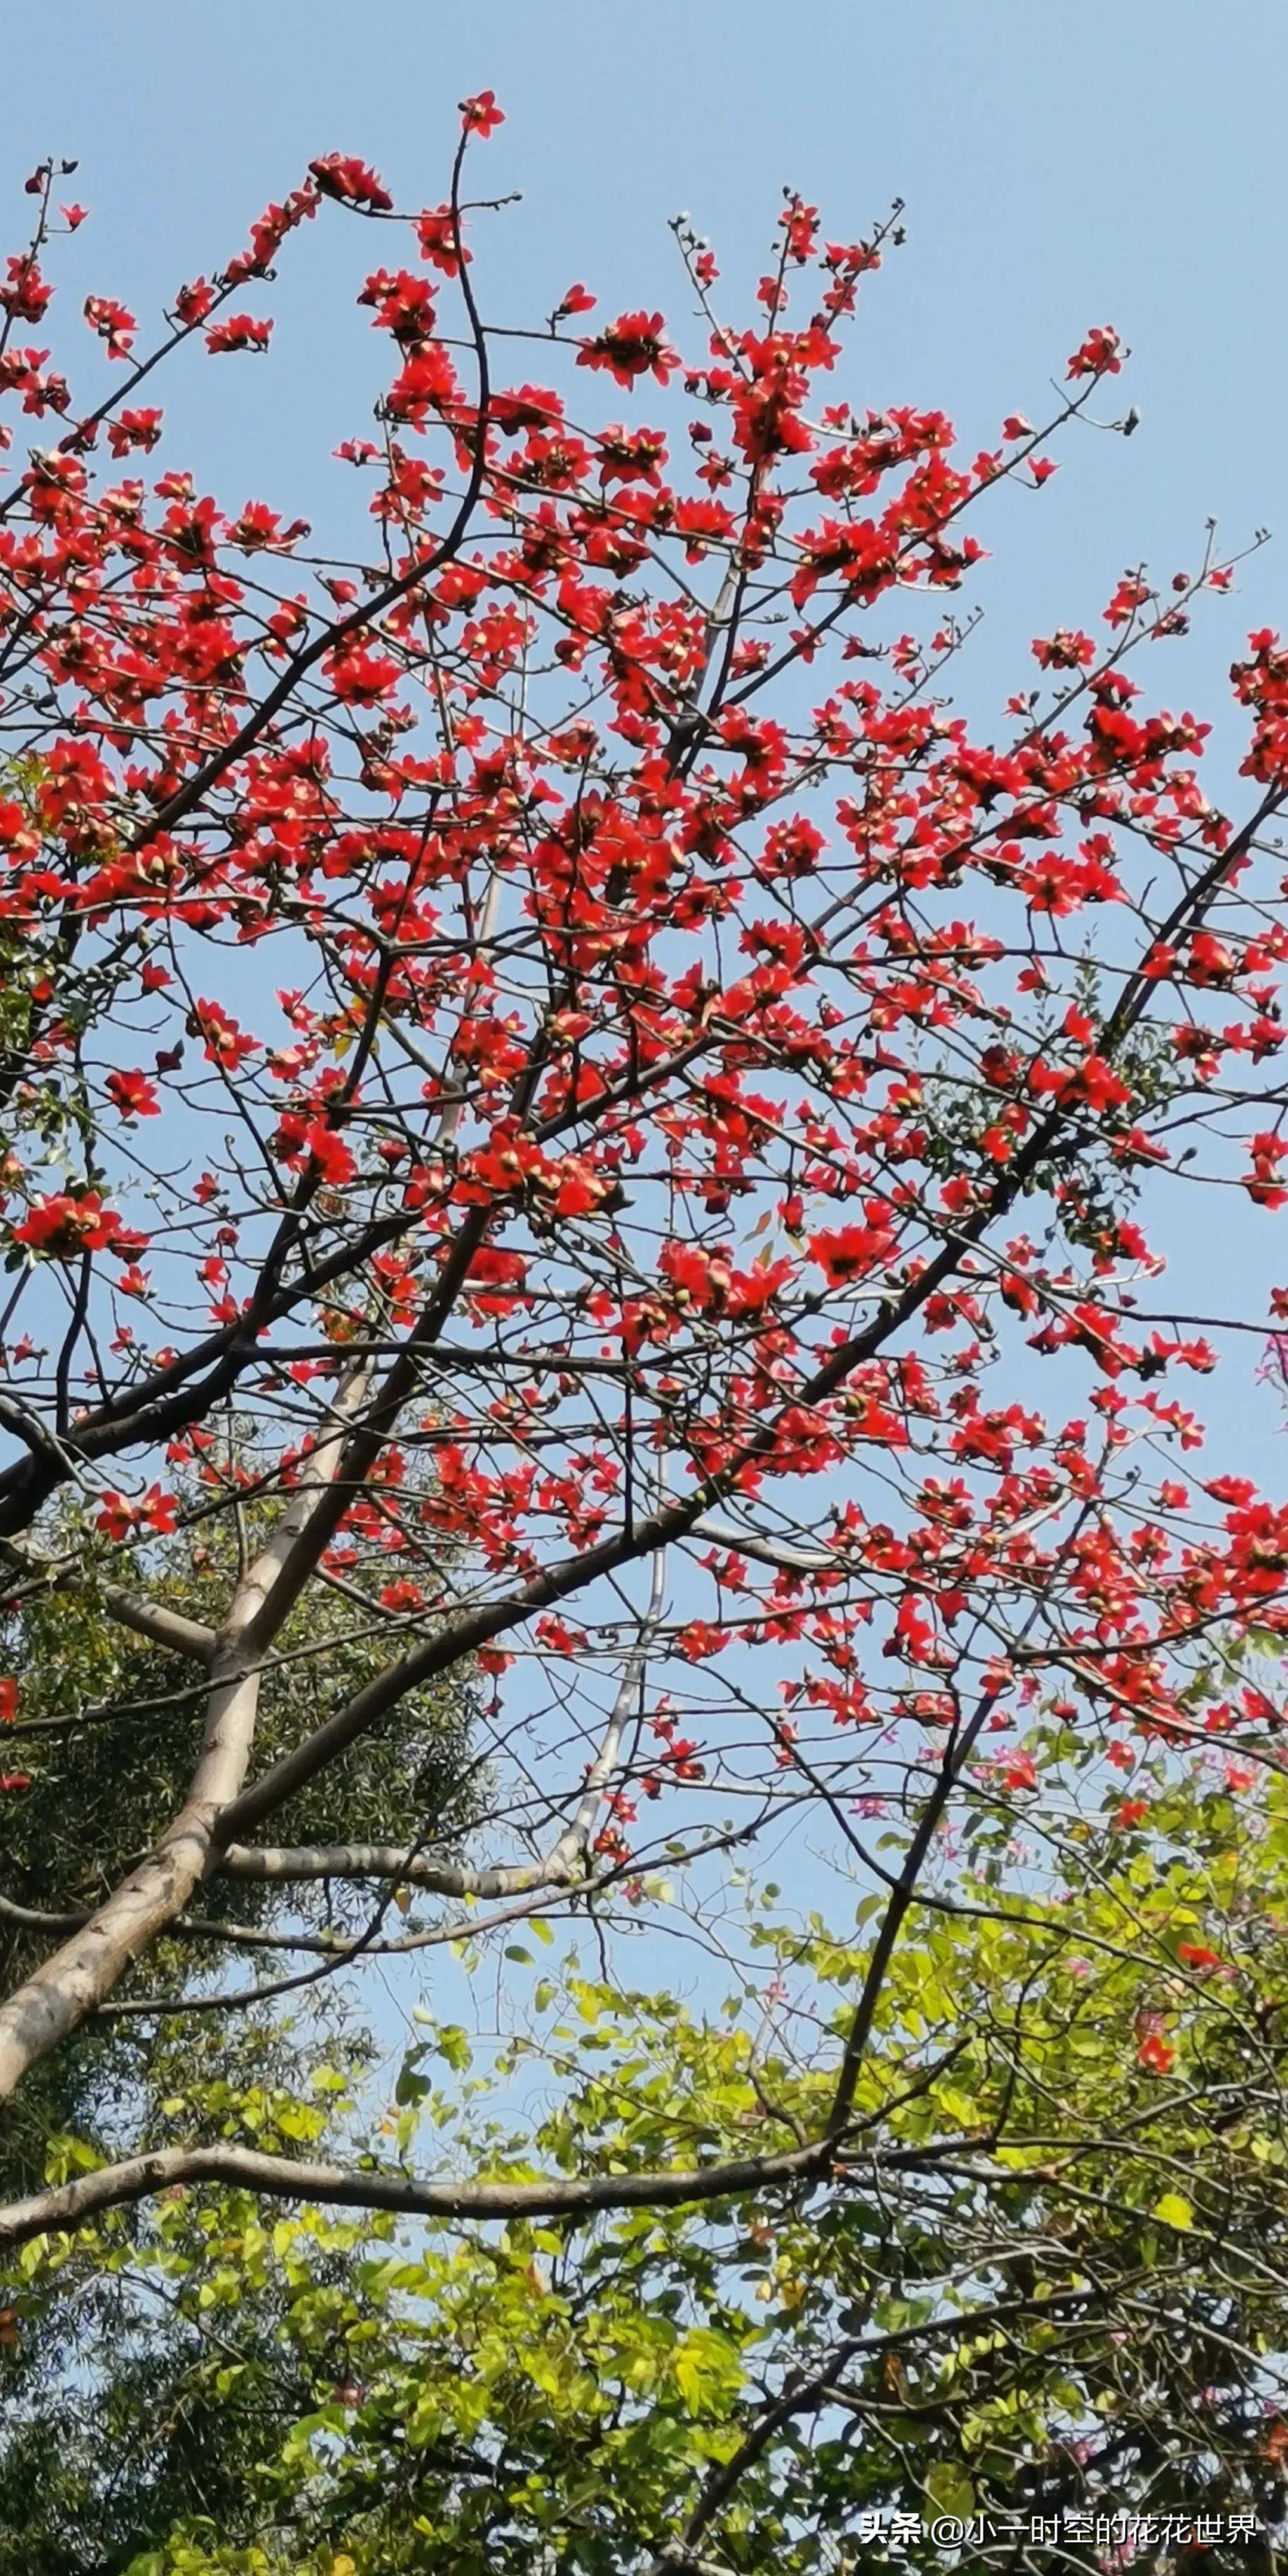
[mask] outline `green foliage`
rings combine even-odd
[[[65,1593],[52,1588],[24,1602],[4,1640],[5,1669],[19,1677],[25,1733],[5,1728],[5,1750],[29,1771],[32,1785],[0,1807],[1,1893],[40,1912],[83,1908],[99,1900],[171,1813],[196,1758],[204,1715],[204,1686],[188,1661],[137,1638],[105,1616],[90,1586]],[[387,1727],[374,1731],[282,1814],[282,1838],[300,1842],[424,1837],[435,1850],[454,1847],[475,1811],[481,1778],[470,1747],[471,1699],[455,1684],[410,1694]],[[118,2021],[110,2033],[86,2035],[41,2068],[0,2118],[0,2180],[8,2197],[42,2178],[46,2138],[69,2128],[97,2138],[120,2133],[115,2111],[105,2131],[101,2107],[120,2103],[148,2055],[150,2036]],[[370,1671],[375,1649],[342,1599],[322,1597],[296,1612],[283,1635],[283,1659],[265,1678],[258,1745],[266,1762],[321,1720]],[[370,1909],[371,1898],[316,1882],[283,1891],[266,1882],[212,1880],[202,1894],[203,1916],[257,1926],[291,1919],[351,1931]],[[220,1539],[195,1548],[181,1535],[162,1543],[148,1572],[153,1595],[200,1618],[221,1598]],[[228,1954],[217,1944],[169,1940],[154,1951],[125,1992],[173,1994],[195,1979],[208,1979]],[[0,1923],[0,1967],[6,1987],[48,1947],[39,1935]]]
[[[272,2259],[261,2215],[248,2200],[197,2203],[181,2194],[68,2244],[27,2250],[9,2289],[7,2344],[0,2356],[6,2432],[0,2451],[0,2572],[15,2576],[116,2576],[156,2534],[195,2516],[227,2531],[253,2510],[270,2463],[314,2399],[316,2371],[326,2365],[325,2317],[352,2305],[351,2231],[325,2226],[299,2231],[300,2250],[288,2276]],[[339,2148],[366,2054],[342,2029],[261,2020],[249,2025],[164,2025],[134,2114],[146,2144],[160,2144],[194,2122],[211,2134],[297,2154]],[[83,2140],[64,2135],[50,2144],[49,2171],[64,2175],[95,2159]],[[314,2328],[307,2352],[285,2329],[292,2302],[307,2284]]]
[[[196,2514],[225,2531],[247,2515],[296,2418],[313,2403],[327,2348],[326,2316],[352,2294],[351,2231],[324,2225],[305,2233],[289,2278],[270,2260],[251,2205],[228,2202],[131,2213],[45,2258],[30,2248],[0,2299],[0,2572],[13,2576],[104,2576],[127,2565],[154,2534]],[[81,1908],[98,1897],[171,1813],[200,1741],[204,1693],[188,1662],[139,1638],[107,1615],[92,1583],[30,1594],[6,1619],[2,1666],[19,1680],[21,1720],[4,1730],[6,1758],[30,1771],[31,1787],[0,1802],[0,1893],[39,1912]],[[0,2174],[6,2199],[120,2153],[205,2136],[297,2155],[344,2151],[344,2128],[370,2052],[328,1987],[309,2018],[198,2016],[115,2020],[88,2030],[34,2073],[0,2124]],[[409,1695],[392,1720],[284,1815],[284,1830],[300,1842],[394,1834],[450,1850],[472,1818],[481,1783],[471,1750],[472,1701],[456,1684]],[[295,1614],[263,1691],[259,1744],[266,1760],[307,1731],[371,1669],[375,1648],[346,1602],[328,1595]],[[231,1537],[199,1528],[148,1550],[149,1593],[192,1616],[214,1618],[229,1589]],[[259,1926],[357,1919],[324,1888],[212,1881],[201,1897],[205,1917]],[[178,1995],[217,1980],[235,1955],[237,1983],[263,1975],[262,1953],[171,1938],[127,1991]],[[48,1947],[48,1936],[0,1922],[5,1984]],[[306,2274],[312,2306],[306,2343],[285,2329]],[[263,1537],[263,1515],[251,1508],[250,1536]]]
[[[100,1896],[170,1814],[201,1743],[207,1684],[189,1660],[136,1636],[109,1616],[95,1587],[93,1545],[74,1588],[50,1587],[25,1597],[0,1630],[4,1669],[18,1678],[24,1722],[35,1721],[20,1748],[33,1785],[4,1812],[5,1892],[30,1905],[60,1906]],[[469,1739],[475,1709],[456,1680],[410,1693],[387,1724],[367,1735],[275,1817],[277,1839],[302,1844],[422,1836],[434,1850],[454,1846],[480,1810],[482,1784]],[[314,1587],[287,1619],[261,1687],[255,1760],[265,1767],[319,1723],[380,1665],[383,1639],[344,1596]],[[153,1543],[145,1553],[149,1597],[214,1625],[225,1610],[237,1567],[227,1523],[212,1520]],[[202,1907],[250,1920],[282,1899],[257,1886],[211,1883]],[[245,1543],[263,1544],[272,1516],[254,1503],[241,1513]],[[84,1546],[85,1534],[69,1513],[54,1539]],[[121,1580],[120,1550],[112,1558],[113,1577]]]
[[[970,1866],[941,1865],[883,1986],[847,2132],[830,2179],[711,2206],[437,2234],[335,2224],[316,2210],[256,2216],[236,2195],[191,2195],[139,2225],[114,2216],[68,2252],[57,2240],[29,2250],[20,2301],[57,2265],[108,2276],[118,2260],[164,2282],[192,2334],[216,2325],[224,2356],[201,2364],[229,2416],[230,2476],[217,2501],[153,2524],[129,2576],[428,2576],[644,2576],[660,2550],[746,2576],[886,2564],[885,2546],[853,2539],[862,2513],[1047,2515],[1090,2502],[1282,2511],[1281,2441],[1272,2402],[1288,2337],[1288,2134],[1281,2088],[1288,1967],[1288,1792],[1271,1783],[1256,1836],[1240,1835],[1225,1784],[1200,1775],[1165,1788],[1149,1835],[1083,1824],[1044,1893],[992,1895],[990,1846],[1013,1821],[982,1816]],[[484,2075],[459,2030],[429,2030],[384,2129],[420,2163],[517,2179],[541,2171],[614,2174],[790,2148],[825,2119],[850,2008],[870,1965],[878,1907],[863,1894],[850,1935],[748,1895],[744,1973],[722,2008],[702,2013],[565,1967],[545,1980],[533,2024]],[[238,2405],[265,2371],[275,2393],[257,2420],[263,2451],[243,2461]],[[889,2563],[939,2567],[943,2551],[927,2537]]]

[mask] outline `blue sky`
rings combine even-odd
[[[1017,536],[1005,586],[1070,611],[1089,578],[1095,599],[1127,554],[1186,562],[1208,510],[1239,533],[1274,513],[1288,376],[1281,319],[1285,234],[1280,138],[1288,17],[1264,0],[1090,0],[1075,8],[1003,0],[799,0],[787,11],[758,0],[657,0],[646,10],[614,10],[595,0],[477,0],[471,8],[405,0],[182,0],[67,1],[57,13],[11,12],[0,175],[14,183],[46,148],[81,157],[76,189],[95,214],[81,244],[76,283],[152,301],[241,241],[246,219],[298,177],[312,152],[338,147],[374,158],[404,204],[437,200],[461,92],[492,84],[510,118],[486,157],[490,185],[523,188],[525,203],[494,223],[484,256],[491,310],[526,319],[574,276],[586,276],[605,300],[669,297],[676,280],[665,218],[683,205],[714,238],[729,276],[755,275],[784,180],[820,202],[834,231],[847,238],[897,193],[908,199],[910,241],[867,307],[859,390],[878,400],[942,401],[977,436],[1017,403],[1032,408],[1087,322],[1112,318],[1131,341],[1142,431],[1132,445],[1086,436]],[[253,459],[261,480],[302,480],[301,411],[349,421],[330,320],[337,267],[352,273],[352,244],[338,225],[291,249],[268,422],[255,421]],[[207,421],[213,456],[232,470],[218,409]],[[228,407],[246,408],[245,371],[229,369]],[[1283,590],[1280,565],[1258,572],[1257,596]],[[202,412],[219,398],[202,370]]]
[[[1089,0],[1075,8],[1022,0],[748,0],[658,0],[646,11],[618,11],[591,0],[478,0],[471,8],[405,0],[219,0],[116,0],[110,9],[68,0],[56,19],[13,13],[0,166],[7,243],[19,244],[28,211],[20,179],[45,150],[80,159],[70,186],[93,219],[60,253],[64,331],[87,289],[123,297],[148,329],[181,280],[227,259],[262,206],[298,181],[313,153],[339,148],[375,161],[402,207],[440,201],[463,92],[494,86],[508,121],[475,164],[483,186],[523,201],[479,222],[477,277],[488,319],[537,324],[572,278],[585,278],[609,312],[640,301],[668,308],[692,345],[668,217],[683,206],[717,246],[727,313],[744,320],[787,181],[820,205],[832,237],[852,238],[902,195],[909,240],[868,290],[843,389],[859,402],[942,405],[975,450],[1016,407],[1039,419],[1068,354],[1092,322],[1115,322],[1134,353],[1101,416],[1135,401],[1143,420],[1131,442],[1079,429],[1042,494],[1004,490],[979,531],[993,554],[971,595],[987,612],[965,676],[971,719],[988,724],[1022,676],[1032,635],[1096,617],[1122,568],[1145,560],[1161,576],[1195,563],[1210,514],[1233,549],[1276,515],[1288,390],[1282,283],[1288,242],[1279,130],[1288,64],[1288,12],[1258,0]],[[279,286],[246,299],[277,314],[272,359],[207,365],[194,350],[164,376],[168,463],[187,462],[227,505],[253,495],[333,529],[338,507],[357,513],[359,481],[330,458],[339,438],[366,430],[380,356],[351,297],[391,237],[332,218],[286,244]],[[1283,544],[1266,548],[1152,684],[1210,715],[1221,711],[1229,662],[1249,626],[1283,618],[1288,565]],[[97,383],[89,343],[77,363],[81,391]]]
[[[220,0],[115,0],[110,10],[69,0],[55,18],[15,12],[6,34],[7,94],[0,167],[15,245],[27,210],[16,186],[46,149],[80,158],[74,189],[94,216],[67,257],[68,304],[90,289],[120,295],[143,317],[242,243],[249,218],[298,179],[313,153],[341,147],[377,162],[402,206],[440,199],[462,92],[493,85],[509,120],[478,163],[489,188],[524,192],[480,237],[478,273],[490,319],[538,320],[573,276],[585,278],[610,310],[640,300],[683,308],[667,217],[683,205],[717,245],[732,308],[759,272],[785,181],[819,203],[833,236],[852,238],[898,194],[907,199],[909,241],[869,293],[848,383],[863,401],[943,404],[972,442],[994,440],[1004,411],[1041,412],[1049,381],[1090,322],[1113,320],[1134,349],[1126,391],[1143,415],[1132,442],[1080,432],[1042,496],[1005,495],[984,534],[996,552],[979,588],[989,623],[974,661],[982,717],[1015,682],[1028,638],[1062,620],[1092,617],[1129,560],[1167,573],[1195,560],[1209,513],[1232,545],[1275,516],[1288,369],[1281,315],[1286,242],[1280,142],[1288,16],[1262,0],[1090,0],[1075,8],[1020,0],[740,0],[656,0],[649,10],[617,11],[592,0],[478,0],[471,8],[405,0]],[[286,247],[272,362],[169,373],[164,395],[186,457],[229,500],[250,492],[277,505],[335,516],[335,440],[364,426],[375,353],[349,301],[373,237],[332,221]],[[1176,691],[1208,708],[1245,626],[1277,616],[1287,578],[1282,548],[1265,551],[1177,667]]]

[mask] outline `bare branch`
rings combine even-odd
[[[204,1623],[193,1619],[165,1604],[146,1599],[108,1582],[98,1587],[96,1596],[118,1622],[148,1640],[208,1664],[215,1648],[217,1632]]]
[[[497,1898],[567,1885],[572,1869],[557,1873],[552,1861],[471,1869],[410,1854],[406,1848],[389,1845],[346,1845],[327,1847],[255,1847],[233,1843],[220,1857],[215,1874],[236,1879],[282,1883],[325,1880],[382,1880],[453,1898]]]

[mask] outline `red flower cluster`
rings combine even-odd
[[[1229,814],[1205,783],[1208,726],[1147,692],[1151,656],[1232,572],[1215,560],[1165,590],[1107,571],[1103,620],[1049,626],[995,725],[973,726],[949,695],[992,492],[1054,472],[1053,440],[1125,358],[1108,325],[1086,334],[1045,424],[1005,412],[997,447],[970,453],[937,408],[857,405],[842,374],[847,325],[887,238],[829,243],[813,204],[788,199],[748,321],[718,315],[716,260],[690,235],[684,356],[649,296],[582,336],[595,300],[579,280],[559,300],[531,382],[466,292],[460,159],[503,120],[486,90],[466,101],[451,198],[357,244],[353,291],[389,362],[377,406],[334,451],[366,477],[371,542],[321,534],[259,496],[222,503],[158,450],[165,416],[130,399],[19,453],[0,517],[0,676],[13,737],[0,810],[5,944],[3,1239],[33,1326],[13,1360],[23,1452],[0,1463],[0,1534],[21,1531],[66,1485],[91,1495],[96,1552],[169,1533],[183,1508],[232,1512],[239,1472],[215,1426],[245,1417],[273,1509],[325,1488],[312,1560],[382,1620],[451,1639],[501,1689],[514,1642],[558,1665],[624,1615],[637,1560],[687,1548],[684,1602],[656,1651],[702,1673],[701,1718],[661,1716],[647,1766],[621,1747],[589,1849],[624,1862],[637,1796],[674,1798],[744,1761],[751,1655],[772,1654],[786,1716],[767,1737],[769,1775],[810,1780],[815,1727],[860,1801],[890,1747],[953,1761],[1006,1835],[1044,1784],[1045,1736],[1090,1709],[1114,1724],[1107,1832],[1149,1822],[1151,1769],[1216,1736],[1231,1796],[1274,1709],[1208,1689],[1210,1636],[1288,1633],[1288,1533],[1276,1502],[1163,1473],[1204,1438],[1187,1396],[1221,1349],[1154,1296],[1153,1202],[1165,1190],[1218,1184],[1233,1233],[1288,1204],[1279,984],[1288,944],[1275,826],[1288,804],[1288,649],[1263,629],[1233,668],[1247,755]],[[273,323],[240,309],[303,221],[395,218],[391,192],[362,160],[331,152],[262,214],[230,261],[182,287],[155,346],[114,298],[83,304],[108,354],[150,368],[178,327],[198,353],[267,352]],[[0,383],[14,423],[71,407],[48,350],[7,344]],[[0,283],[13,326],[45,328],[47,225]],[[333,1484],[309,1470],[344,1400],[358,1421]],[[1169,2070],[1173,2022],[1140,2031],[1141,2066]],[[1177,1967],[1215,1978],[1223,1953],[1196,1939]],[[644,386],[657,422],[604,417]],[[59,1314],[52,1354],[33,1321],[41,1295]]]

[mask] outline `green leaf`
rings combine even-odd
[[[931,2470],[925,2481],[927,2497],[937,2513],[966,2520],[973,2515],[975,2508],[975,2492],[970,2480],[959,2468],[950,2463],[941,2463]]]
[[[673,2354],[672,2367],[677,2384],[691,2412],[698,2414],[720,2411],[740,2390],[744,2376],[738,2348],[729,2337],[714,2329],[697,2327],[686,2336]]]

